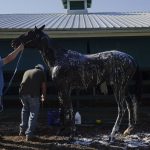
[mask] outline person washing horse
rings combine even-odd
[[[35,66],[35,68],[27,70],[24,74],[23,77],[22,82],[21,82],[19,91],[20,97],[23,107],[22,106],[21,118],[20,131],[19,135],[21,136],[26,135],[26,141],[31,141],[35,138],[34,136],[34,132],[37,124],[37,120],[39,111],[40,103],[40,98],[42,102],[45,101],[46,97],[46,76],[44,72],[44,68],[43,65],[39,64]]]
[[[19,53],[20,52],[24,49],[24,45],[22,44],[21,44],[16,48],[15,48],[13,52],[9,53],[6,57],[2,58],[1,57],[0,55],[0,108],[1,106],[0,111],[2,110],[2,105],[3,107],[2,102],[3,89],[4,85],[3,70],[3,66],[9,63],[14,60]]]

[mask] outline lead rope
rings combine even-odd
[[[23,50],[22,50],[18,59],[14,73],[10,80],[8,85],[6,89],[5,90],[3,95],[5,95],[10,87],[15,76],[16,72],[17,72],[20,61],[21,58],[23,53]],[[0,112],[2,112],[4,110],[3,101],[1,96]]]

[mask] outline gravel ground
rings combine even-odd
[[[25,141],[25,137],[22,137],[18,136],[18,132],[20,119],[20,109],[8,109],[1,113],[0,114],[0,149],[3,150],[19,150],[17,149],[24,150],[134,150],[143,150],[150,149],[150,122],[148,121],[142,122],[142,124],[139,124],[137,128],[133,134],[125,137],[121,134],[125,128],[127,126],[121,126],[120,133],[117,134],[115,142],[110,144],[108,141],[109,135],[111,131],[112,127],[113,124],[104,123],[96,125],[97,124],[84,124],[80,126],[77,127],[77,132],[76,136],[73,141],[70,141],[68,136],[56,136],[57,131],[60,127],[52,126],[48,126],[47,123],[47,119],[43,116],[42,112],[39,117],[39,122],[37,130],[38,133],[35,140],[31,142],[32,141],[28,142]]]

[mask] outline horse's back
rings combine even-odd
[[[126,81],[131,79],[135,73],[137,68],[137,65],[133,57],[126,53],[119,51],[114,50],[112,51],[107,51],[102,54],[101,53],[100,56],[102,55],[102,59],[104,58],[104,68],[107,68],[107,74],[110,74],[110,78],[114,80],[122,80],[122,82],[126,82]],[[104,55],[105,57],[103,57]]]
[[[123,52],[122,52],[114,50],[112,51],[107,51],[94,54],[87,55],[81,54],[77,52],[71,51],[68,52],[62,60],[60,60],[58,65],[56,65],[53,69],[53,79],[55,79],[60,82],[62,79],[62,84],[65,79],[68,79],[65,81],[71,82],[72,85],[77,86],[82,86],[87,87],[89,84],[94,82],[95,84],[100,83],[104,80],[111,82],[115,81],[117,79],[122,80],[123,82],[131,78],[134,74],[136,70],[136,64],[132,56],[129,55]]]
[[[89,60],[92,63],[90,64],[95,64],[97,66],[99,74],[102,74],[102,76],[110,81],[115,80],[115,78],[119,78],[120,80],[122,79],[126,80],[126,78],[132,78],[132,77],[136,71],[137,65],[133,57],[128,54],[127,53],[115,50],[110,50],[112,51],[107,51],[94,54],[86,55],[86,56]]]
[[[87,55],[85,56],[89,59],[95,61],[99,61],[101,63],[113,65],[115,65],[115,67],[119,66],[123,66],[134,67],[136,68],[137,65],[133,57],[130,55],[124,52],[119,51],[115,50],[110,50],[112,51],[106,51],[98,53]]]
[[[111,51],[110,51],[112,59],[111,61],[112,65],[114,63],[116,67],[124,67],[125,70],[126,68],[127,72],[130,68],[133,72],[136,70],[137,66],[137,64],[134,58],[130,55],[124,52],[119,51],[115,50]]]

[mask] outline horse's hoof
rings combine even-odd
[[[109,144],[113,144],[115,142],[115,138],[111,136],[109,136],[109,142],[108,140]]]
[[[130,127],[126,129],[123,134],[125,136],[130,135],[133,130],[133,127]]]

